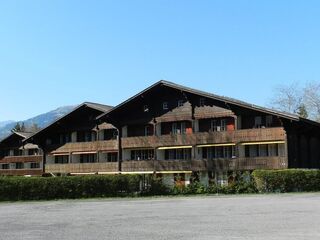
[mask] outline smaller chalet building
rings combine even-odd
[[[51,124],[30,137],[26,142],[32,142],[38,144],[44,152],[43,159],[45,163],[44,169],[45,173],[60,174],[92,174],[99,173],[118,173],[118,160],[117,131],[112,125],[107,123],[97,124],[96,117],[110,110],[110,106],[94,103],[85,102],[66,115]]]
[[[31,175],[33,176],[42,175],[42,153],[38,146],[31,143],[23,144],[24,140],[32,135],[32,133],[26,132],[21,132],[13,131],[11,135],[0,141],[0,175]]]

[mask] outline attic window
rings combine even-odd
[[[178,105],[177,103],[178,107],[180,107],[184,105],[184,104],[183,100],[178,100]]]
[[[163,102],[163,110],[168,110],[168,102]]]
[[[199,100],[199,104],[201,107],[205,106],[205,98],[200,98]]]
[[[149,112],[149,106],[148,105],[144,105],[144,109],[143,107],[144,112]]]

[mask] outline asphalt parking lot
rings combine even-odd
[[[100,239],[137,239],[141,240],[164,239],[264,239],[273,239],[277,240],[286,239],[320,239],[320,194],[285,194],[281,195],[216,196],[200,197],[185,197],[129,199],[110,199],[34,202],[0,203],[0,240],[13,239],[52,240],[61,239],[65,240]]]

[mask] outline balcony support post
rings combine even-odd
[[[122,168],[121,169],[122,157],[122,127],[119,127],[117,128],[118,132],[118,171],[121,172]]]

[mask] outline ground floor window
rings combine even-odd
[[[30,168],[33,169],[41,168],[40,167],[40,163],[38,162],[31,162],[30,164]]]
[[[152,149],[145,149],[141,150],[131,150],[131,160],[138,160],[136,161],[143,160],[153,160],[154,158],[154,150]]]
[[[191,148],[184,148],[182,149],[169,149],[165,150],[165,160],[190,160],[191,158]]]
[[[55,164],[67,164],[69,161],[69,156],[67,155],[61,155],[59,156],[55,156]]]
[[[1,169],[9,169],[9,164],[1,164]]]
[[[80,157],[80,163],[92,163],[96,162],[96,154],[81,154]]]
[[[23,169],[24,167],[24,163],[18,162],[19,163],[15,163],[15,168],[18,169]]]
[[[116,152],[110,152],[108,153],[107,154],[107,162],[117,162],[118,160],[118,153]]]

